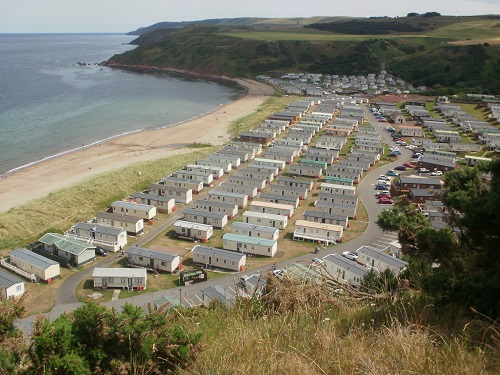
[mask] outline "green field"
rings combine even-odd
[[[486,41],[493,40],[500,41],[500,19],[493,19],[491,20],[482,20],[456,23],[441,27],[425,33],[425,35],[431,37],[461,39],[468,39]]]

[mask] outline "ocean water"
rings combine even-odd
[[[168,126],[206,113],[234,100],[244,92],[239,88],[208,81],[174,78],[166,76],[127,72],[97,65],[116,54],[136,47],[128,44],[134,37],[114,34],[0,34],[0,176],[49,157],[131,132]]]

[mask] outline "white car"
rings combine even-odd
[[[443,172],[441,171],[433,171],[432,173],[431,171],[431,176],[442,176],[443,174]]]
[[[384,175],[380,175],[378,179],[381,180],[389,181],[392,179],[388,176]]]
[[[358,257],[357,253],[346,251],[342,253],[342,257],[343,256],[348,259],[353,261],[357,261]]]

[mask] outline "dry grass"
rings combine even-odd
[[[210,310],[193,313],[193,320],[203,332],[204,349],[189,370],[181,373],[242,374],[285,374],[289,375],[328,374],[490,374],[498,373],[498,347],[472,346],[464,336],[446,336],[437,329],[429,329],[410,320],[403,321],[393,318],[387,313],[375,313],[368,302],[356,302],[341,298],[334,298],[321,288],[304,285],[287,285],[286,290],[274,284],[269,289],[273,291],[266,302],[252,300],[240,303],[236,308],[228,309],[222,306],[212,306]]]
[[[99,175],[77,185],[52,193],[45,197],[23,206],[10,210],[4,214],[0,215],[0,249],[8,249],[25,246],[29,243],[38,239],[42,233],[49,231],[63,231],[68,229],[77,222],[89,220],[102,210],[107,209],[114,200],[121,199],[134,192],[141,191],[149,184],[157,181],[166,175],[214,151],[214,148],[205,148],[200,150],[163,159],[136,164],[110,173]],[[141,170],[141,177],[136,171]]]

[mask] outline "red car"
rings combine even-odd
[[[402,164],[404,165],[402,166],[409,168],[414,168],[414,165],[408,162],[406,162]]]
[[[393,200],[387,197],[380,197],[378,201],[379,204],[393,204],[394,202]]]

